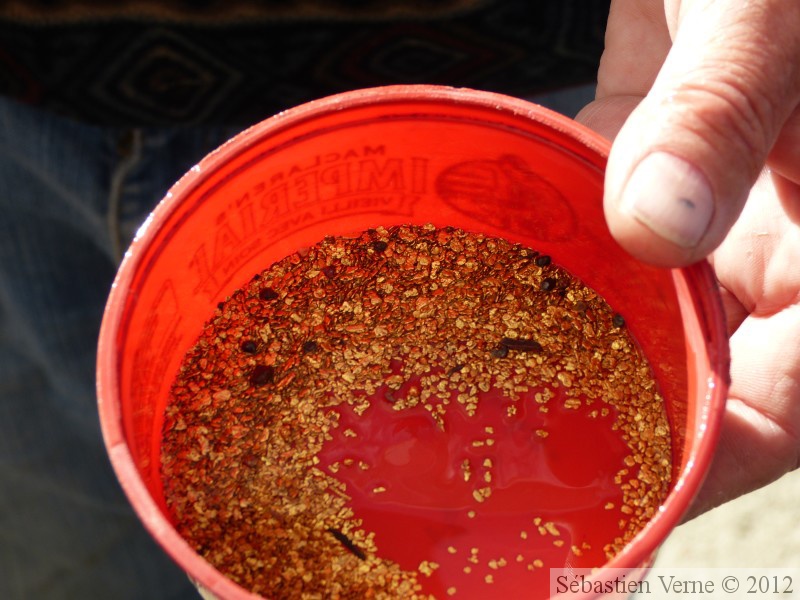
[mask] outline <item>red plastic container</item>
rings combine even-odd
[[[715,448],[727,390],[728,342],[714,275],[706,262],[670,272],[633,261],[609,236],[602,212],[603,171],[609,147],[606,141],[571,120],[525,101],[490,93],[430,86],[404,86],[362,90],[323,99],[286,111],[251,128],[213,152],[175,184],[138,233],[121,266],[107,305],[99,342],[97,374],[100,416],[108,452],[121,484],[146,528],[193,580],[221,599],[255,598],[198,556],[174,529],[166,513],[159,470],[161,428],[170,386],[183,356],[218,303],[268,265],[329,235],[349,233],[381,225],[431,223],[485,233],[529,246],[547,254],[600,293],[621,314],[650,361],[667,404],[674,450],[673,489],[656,517],[607,567],[637,569],[645,566],[684,513],[703,480]]]

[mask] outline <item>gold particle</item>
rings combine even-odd
[[[469,481],[471,477],[471,467],[469,459],[465,459],[462,463],[461,467],[464,481]]]
[[[553,522],[549,521],[544,523],[544,526],[548,533],[549,533],[554,536],[560,536],[560,532]]]
[[[423,560],[418,567],[418,571],[429,578],[435,570],[439,568],[439,564],[432,561]]]

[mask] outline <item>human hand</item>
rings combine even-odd
[[[768,483],[800,465],[800,107],[800,2],[776,0],[613,0],[598,80],[597,99],[580,113],[577,119],[614,140],[606,175],[605,210],[610,229],[618,241],[635,256],[661,266],[682,266],[708,256],[720,282],[730,333],[732,383],[719,446],[711,471],[692,509],[692,516]]]

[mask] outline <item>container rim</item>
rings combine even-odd
[[[210,153],[173,185],[139,229],[119,268],[108,298],[100,329],[96,370],[98,406],[102,435],[112,466],[125,493],[146,529],[191,579],[221,598],[238,599],[257,599],[263,597],[247,591],[223,575],[197,554],[177,532],[150,494],[136,466],[126,440],[118,394],[119,386],[116,359],[125,303],[134,275],[141,264],[141,251],[154,239],[159,227],[174,210],[181,198],[196,188],[218,167],[263,139],[328,113],[368,106],[400,104],[407,102],[462,105],[510,114],[517,118],[534,121],[565,136],[595,155],[600,164],[605,164],[611,144],[598,134],[560,114],[525,100],[492,92],[432,85],[400,85],[361,89],[327,97],[281,112],[243,131]],[[710,465],[719,435],[727,393],[729,359],[726,328],[715,276],[708,262],[701,261],[690,266],[671,270],[676,289],[685,290],[693,312],[698,315],[698,327],[693,336],[708,350],[708,369],[704,398],[697,398],[704,408],[695,419],[694,439],[679,478],[660,510],[647,525],[606,567],[636,570],[649,562],[672,529],[678,525],[701,485]]]

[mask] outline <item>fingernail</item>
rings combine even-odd
[[[665,152],[656,152],[645,157],[634,170],[624,189],[620,206],[622,211],[628,213],[659,236],[684,248],[692,248],[698,244],[707,230],[714,212],[714,203],[711,189],[704,175],[686,161]]]

